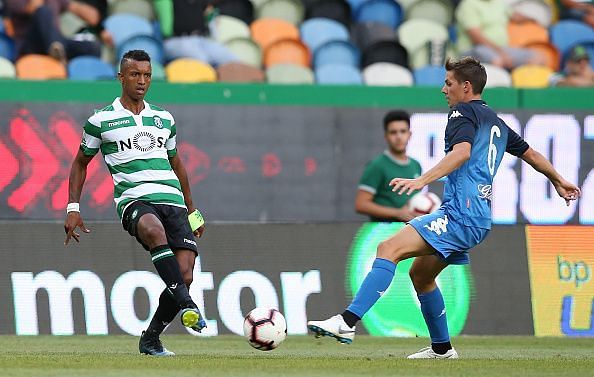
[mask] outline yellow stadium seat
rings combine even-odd
[[[66,67],[59,61],[51,57],[45,55],[29,54],[18,59],[15,64],[16,70],[17,78],[25,80],[37,80],[60,79],[67,79],[67,74]]]
[[[180,58],[169,63],[165,68],[166,77],[168,82],[183,83],[215,82],[217,78],[216,72],[213,67],[197,60],[186,58]]]
[[[517,88],[544,88],[549,86],[549,81],[553,71],[549,67],[534,65],[526,65],[515,68],[511,73],[513,86]]]

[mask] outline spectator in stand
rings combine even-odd
[[[530,49],[509,47],[507,29],[509,21],[523,22],[529,19],[511,11],[503,0],[462,0],[456,10],[456,20],[458,27],[458,52],[462,54],[475,57],[482,62],[491,64],[508,69],[512,69],[525,64],[533,64],[546,65],[545,57],[536,51]]]
[[[570,0],[558,0],[558,7],[560,11],[560,19],[573,19],[581,21],[585,23],[594,28],[594,0],[586,0],[582,1]]]
[[[61,13],[69,11],[78,16],[90,25],[98,25],[100,21],[100,15],[96,9],[79,1],[61,0],[6,0],[6,11],[10,17],[10,21],[14,30],[14,37],[18,55],[34,54],[47,54],[63,62],[80,55],[100,56],[100,45],[97,41],[68,39],[63,36],[59,28],[59,17]]]
[[[594,71],[591,66],[590,62],[590,58],[586,50],[583,46],[576,46],[571,50],[566,63],[564,73],[554,75],[551,79],[551,86],[589,87],[594,86]]]
[[[206,0],[155,0],[154,5],[161,27],[162,34],[165,39],[164,44],[166,59],[171,60],[179,58],[192,58],[216,66],[230,62],[238,61],[237,57],[223,45],[210,38],[213,27],[213,19],[217,13],[216,9]]]

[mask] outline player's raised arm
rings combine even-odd
[[[580,188],[564,179],[555,169],[551,163],[539,152],[529,147],[521,156],[521,159],[528,163],[537,171],[543,174],[551,181],[560,197],[566,200],[566,205],[569,206],[571,200],[576,200],[581,194]]]
[[[75,231],[77,227],[87,234],[91,231],[84,225],[79,209],[79,203],[83,186],[86,178],[87,167],[94,155],[86,156],[80,148],[72,164],[69,179],[69,194],[67,210],[67,215],[64,226],[66,237],[64,244],[67,245],[72,237],[79,243],[80,234]]]

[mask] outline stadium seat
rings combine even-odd
[[[573,45],[594,42],[594,29],[582,22],[571,20],[562,20],[550,28],[550,37],[551,41],[558,49],[562,56],[565,56]]]
[[[2,57],[14,62],[14,61],[16,57],[16,52],[14,42],[10,37],[3,33],[0,33],[0,57]]]
[[[412,86],[414,82],[412,73],[406,68],[396,64],[379,62],[381,63],[375,63],[368,66],[362,71],[364,83],[369,86]]]
[[[371,45],[364,50],[362,56],[362,67],[366,67],[369,65],[380,62],[384,62],[396,64],[408,68],[408,54],[405,48],[396,41],[380,41]]]
[[[552,10],[546,2],[542,0],[521,0],[513,4],[512,9],[515,12],[526,17],[534,20],[541,25],[546,28],[550,27],[552,20]]]
[[[549,86],[550,80],[550,76],[554,73],[550,68],[536,65],[524,65],[514,69],[511,74],[513,86],[517,88],[544,88]]]
[[[153,36],[154,31],[152,25],[145,19],[137,15],[120,13],[108,17],[104,22],[105,29],[112,35],[114,43],[117,47],[130,38],[137,36]]]
[[[309,68],[298,65],[288,64],[278,64],[267,68],[266,73],[267,82],[274,84],[313,84],[315,80],[313,72]]]
[[[361,59],[361,54],[358,48],[349,42],[343,41],[331,41],[319,47],[314,53],[314,67],[319,67],[326,64],[347,64],[357,68],[359,67]]]
[[[449,39],[448,30],[442,25],[430,20],[422,19],[411,19],[404,22],[399,28],[398,33],[400,44],[406,48],[410,58],[409,62],[411,67],[415,68],[419,68],[432,63],[430,60],[430,44],[434,41],[445,45]]]
[[[487,74],[487,79],[486,86],[487,88],[500,87],[512,87],[512,79],[508,71],[500,67],[494,65],[483,63]]]
[[[22,57],[17,60],[15,65],[17,78],[25,80],[39,80],[62,79],[68,78],[66,69],[62,63],[55,59],[45,55],[31,54]]]
[[[349,41],[349,33],[346,27],[342,24],[334,20],[322,18],[312,18],[303,22],[300,27],[301,40],[308,46],[311,51],[315,51],[320,46],[330,41],[336,40]]]
[[[89,25],[86,22],[76,15],[68,11],[66,11],[60,15],[59,20],[59,24],[60,30],[65,37],[69,38],[76,34],[80,30]]]
[[[379,22],[385,24],[394,30],[402,23],[403,13],[401,6],[395,0],[367,0],[356,9],[354,13],[354,20],[357,22]]]
[[[317,84],[325,84],[358,85],[364,84],[359,70],[349,65],[335,64],[328,64],[315,69],[315,76]]]
[[[554,71],[559,71],[561,66],[561,57],[559,52],[556,47],[552,44],[548,42],[534,42],[525,46],[525,47],[539,52],[545,57],[546,61],[546,65]]]
[[[260,67],[262,64],[262,50],[260,46],[255,42],[251,39],[247,38],[235,38],[225,43],[225,45],[229,50],[235,54],[241,62],[251,65],[255,67]]]
[[[0,57],[0,78],[3,79],[12,79],[16,78],[16,72],[15,67],[11,61],[7,59]]]
[[[344,25],[348,28],[351,24],[351,6],[344,0],[317,0],[306,5],[306,19],[315,18],[323,18],[332,19]]]
[[[447,28],[452,23],[454,15],[454,7],[450,0],[419,0],[412,3],[406,10],[406,19],[426,19],[437,23]]]
[[[441,87],[444,83],[446,72],[445,68],[442,66],[426,66],[419,68],[415,69],[413,73],[414,81],[416,86],[426,86]]]
[[[299,25],[304,19],[305,12],[303,4],[298,0],[267,0],[267,1],[258,6],[256,10],[257,18],[274,18],[284,20],[294,25]]]
[[[257,68],[250,65],[245,64],[241,63],[228,63],[219,66],[216,71],[219,81],[224,82],[265,82],[265,77],[264,72]]]
[[[299,31],[296,26],[284,20],[268,18],[255,20],[250,26],[251,34],[254,41],[258,43],[263,50],[272,44],[280,40],[290,39],[299,40]]]
[[[153,7],[152,1],[148,0],[119,0],[115,1],[109,1],[109,14],[113,14],[112,15],[121,13],[126,14],[134,14],[145,19],[150,21],[155,19],[155,13]]]
[[[247,24],[251,24],[254,20],[254,4],[249,0],[218,0],[216,3],[216,7],[221,15],[225,15],[240,19]]]
[[[396,35],[390,27],[382,23],[374,22],[367,22],[363,23],[354,24],[352,31],[352,41],[358,46],[360,50],[364,50],[371,45],[380,41],[389,41],[394,40]]]
[[[216,31],[216,35],[213,36],[218,42],[223,43],[235,38],[250,38],[250,28],[246,23],[239,19],[229,16],[224,15],[220,15],[215,18]]]
[[[549,42],[548,30],[541,25],[535,22],[510,22],[508,25],[509,46],[514,47],[525,47],[533,43]]]
[[[184,83],[215,82],[217,78],[216,72],[212,66],[196,60],[185,58],[182,58],[171,61],[165,68],[167,82]]]
[[[74,80],[113,80],[115,77],[115,72],[114,67],[98,58],[93,56],[80,56],[71,60],[68,64],[68,78]]]
[[[152,72],[152,81],[165,81],[166,79],[165,71],[163,65],[157,62],[151,62]]]
[[[130,50],[136,50],[134,49],[144,50],[148,53],[151,58],[151,61],[154,61],[163,64],[165,60],[164,50],[161,42],[153,37],[147,36],[139,35],[131,38],[122,42],[118,47],[117,61],[119,61],[126,52]]]
[[[267,67],[278,64],[290,64],[301,65],[309,68],[311,64],[311,55],[307,46],[300,41],[292,39],[278,41],[268,47],[264,52],[264,66]]]
[[[351,10],[351,14],[354,15],[355,13],[362,4],[368,0],[345,0],[349,3]],[[354,18],[353,16],[353,20],[354,22]]]

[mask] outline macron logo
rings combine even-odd
[[[450,116],[449,119],[460,117],[462,117],[462,115],[459,111],[455,110],[454,110]]]
[[[108,123],[108,127],[112,127],[125,124],[129,124],[130,123],[130,119],[124,119],[126,120],[122,120],[111,122]]]
[[[197,246],[197,243],[195,241],[184,238],[183,241],[186,243],[191,244],[195,246]]]

